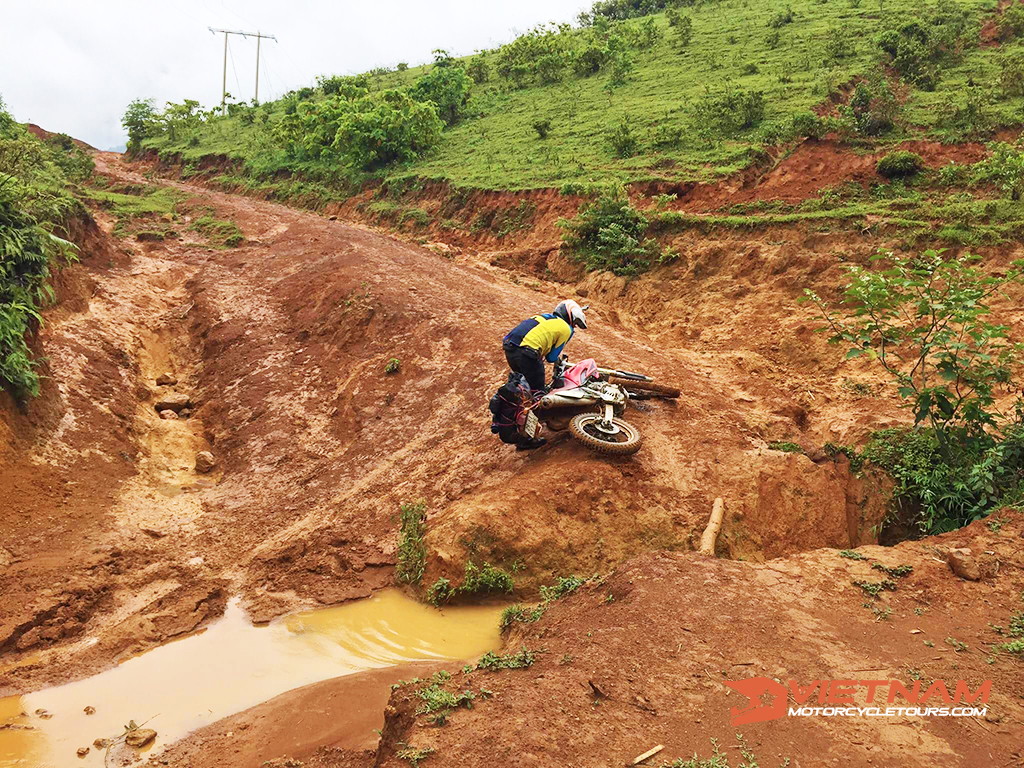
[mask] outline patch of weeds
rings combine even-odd
[[[887,566],[880,563],[872,563],[871,567],[875,569],[883,572],[890,576],[898,578],[903,578],[910,575],[913,571],[913,567],[909,565]]]
[[[946,637],[945,642],[953,648],[956,654],[969,649],[969,645],[955,638],[951,637]]]
[[[786,441],[775,441],[768,444],[770,450],[792,453],[803,453],[803,449],[799,444]]]
[[[434,606],[438,606],[448,602],[454,597],[456,591],[449,580],[444,577],[440,577],[429,587],[426,596],[426,600]]]
[[[515,604],[505,608],[501,614],[500,623],[500,628],[504,630],[516,623],[532,623],[538,621],[543,615],[546,609],[546,605],[542,604],[529,609],[519,604]]]
[[[423,539],[426,529],[426,502],[421,501],[414,503],[401,505],[396,575],[400,582],[419,585],[425,569],[427,550]]]
[[[427,714],[431,716],[427,720],[438,726],[444,725],[451,711],[460,707],[472,708],[476,696],[471,690],[467,689],[459,693],[454,693],[445,689],[443,685],[452,679],[451,674],[445,671],[438,671],[431,679],[430,683],[416,691],[416,695],[424,702],[416,710],[416,715]]]
[[[481,657],[476,666],[477,670],[523,669],[532,666],[536,659],[537,652],[524,648],[515,653],[499,654],[488,652]]]
[[[399,221],[399,225],[403,225],[407,222],[411,221],[417,227],[425,227],[429,225],[431,221],[431,217],[429,213],[422,209],[418,208],[408,208],[402,212]]]
[[[471,594],[493,593],[498,592],[509,593],[513,591],[514,584],[512,576],[506,571],[486,563],[481,568],[470,560],[466,562],[464,579],[459,588],[459,592]]]
[[[403,760],[408,761],[413,768],[418,768],[420,762],[435,752],[434,748],[415,748],[403,743],[400,748],[396,753],[397,758]]]
[[[840,557],[853,560],[867,560],[866,556],[854,550],[841,550],[837,553]]]
[[[1011,617],[1009,623],[1009,635],[1012,637],[1024,637],[1024,612],[1020,612]]]
[[[231,221],[221,220],[211,216],[204,216],[197,219],[192,223],[191,228],[206,237],[209,243],[217,247],[236,247],[244,241],[244,236],[240,229]]]
[[[869,396],[874,394],[874,388],[869,383],[855,380],[850,378],[844,378],[841,385],[842,389],[859,396]]]
[[[885,590],[895,591],[897,587],[896,583],[890,579],[886,579],[878,582],[861,581],[853,580],[852,584],[860,588],[865,592],[873,597],[877,597]]]
[[[874,615],[876,621],[885,621],[889,619],[893,612],[891,607],[887,606],[880,606],[876,604],[866,603],[864,605],[869,608]]]
[[[572,575],[567,577],[560,577],[554,585],[548,586],[541,586],[540,591],[541,595],[545,602],[550,602],[561,598],[576,591],[589,580],[576,575]]]
[[[401,369],[401,362],[398,358],[392,357],[387,362],[384,368],[384,373],[387,375],[393,375],[398,373]]]
[[[999,532],[1004,525],[1006,521],[1002,518],[992,517],[986,524],[990,531],[994,533]]]
[[[575,575],[560,577],[556,583],[550,586],[544,586],[540,587],[542,602],[530,610],[518,604],[510,606],[503,611],[501,619],[501,628],[505,629],[515,623],[532,623],[538,621],[543,615],[551,603],[574,592],[589,581],[597,581],[601,578],[596,575],[588,579]]]
[[[995,646],[995,650],[1015,654],[1024,657],[1024,640],[1015,640],[1010,642],[1001,644]]]

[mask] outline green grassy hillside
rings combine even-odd
[[[475,77],[457,121],[444,129],[439,141],[416,157],[371,168],[359,168],[329,152],[315,156],[296,150],[281,139],[280,128],[287,115],[324,101],[331,79],[255,109],[240,105],[227,117],[200,112],[168,129],[169,113],[151,120],[142,146],[191,160],[218,153],[243,160],[252,175],[265,178],[284,169],[339,188],[371,176],[442,178],[464,187],[518,189],[616,181],[709,179],[740,170],[762,155],[763,148],[792,140],[803,129],[798,119],[863,77],[880,79],[882,92],[867,93],[864,102],[890,102],[892,128],[868,133],[845,126],[851,140],[894,141],[919,132],[947,139],[983,136],[998,126],[1020,124],[1024,110],[1024,50],[1011,23],[1004,28],[1003,45],[980,44],[980,30],[996,17],[996,0],[966,0],[928,5],[902,0],[796,0],[785,5],[777,0],[714,0],[636,19],[537,31],[501,49],[426,67],[368,73],[362,83],[371,94],[410,87],[438,66],[465,67]],[[879,45],[880,36],[901,29],[906,45],[894,56]],[[596,72],[584,74],[588,52],[598,57]]]

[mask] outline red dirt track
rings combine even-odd
[[[152,180],[114,153],[96,153],[97,170],[115,183],[166,183],[190,196],[185,205],[236,223],[246,238],[238,248],[213,249],[191,237],[144,243],[115,239],[104,211],[73,233],[83,259],[57,279],[60,297],[36,343],[49,362],[43,396],[24,406],[0,400],[0,692],[27,691],[87,675],[207,624],[237,595],[255,621],[362,597],[392,582],[400,504],[422,498],[428,508],[426,585],[443,575],[458,584],[467,560],[515,569],[518,596],[533,600],[536,587],[572,573],[613,575],[552,607],[543,620],[513,634],[508,647],[545,649],[530,670],[471,674],[470,684],[496,693],[441,728],[420,727],[408,689],[392,696],[379,749],[329,736],[234,743],[235,726],[287,719],[288,703],[272,702],[212,727],[176,748],[171,766],[260,765],[274,749],[301,755],[307,766],[409,765],[395,756],[401,742],[438,750],[424,766],[612,766],[664,742],[666,760],[710,751],[710,737],[734,744],[727,710],[737,702],[720,681],[745,676],[841,677],[857,673],[905,678],[910,666],[932,677],[993,678],[997,721],[789,722],[746,732],[763,765],[955,765],[1022,765],[1021,664],[1005,654],[986,664],[996,638],[987,627],[1023,609],[1022,520],[1012,512],[1000,532],[977,525],[947,537],[864,551],[887,564],[911,563],[915,573],[883,602],[895,608],[892,621],[878,621],[850,580],[879,574],[828,549],[874,545],[886,502],[886,483],[853,476],[845,459],[826,456],[824,442],[857,444],[874,429],[905,420],[883,386],[865,363],[847,363],[816,334],[813,310],[795,302],[805,285],[834,294],[846,262],[866,259],[878,243],[830,241],[826,236],[727,235],[688,242],[677,262],[630,282],[606,273],[582,276],[541,234],[525,235],[532,264],[523,280],[520,255],[454,250],[448,257],[361,226],[181,181]],[[516,322],[564,297],[590,302],[590,328],[571,341],[569,355],[643,371],[683,389],[679,401],[639,403],[625,415],[645,434],[642,452],[626,460],[597,456],[560,434],[538,452],[517,453],[490,434],[486,402],[505,375],[499,340]],[[997,577],[963,583],[942,562],[944,549],[958,542],[1001,563]],[[717,561],[692,554],[716,496],[727,500]],[[189,419],[162,420],[153,406],[172,391],[191,399]],[[777,183],[821,161],[812,146],[777,166]],[[209,475],[194,470],[199,452],[211,451],[218,464]],[[970,644],[970,654],[941,647],[948,635]],[[798,443],[802,454],[770,449],[778,440]],[[390,358],[401,360],[398,374],[383,374]],[[1008,307],[1009,322],[1020,325],[1021,309]],[[167,372],[178,384],[155,384]]]

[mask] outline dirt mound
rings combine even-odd
[[[36,124],[28,123],[24,126],[31,134],[44,141],[60,135],[46,130]],[[71,137],[72,142],[81,149],[89,151],[95,151],[95,148],[81,140]]]
[[[1024,710],[1018,692],[1022,661],[993,647],[1004,642],[1008,619],[1022,610],[1024,517],[1008,510],[996,516],[998,531],[979,522],[962,531],[891,548],[865,547],[857,551],[863,560],[845,559],[836,550],[822,550],[758,564],[709,559],[694,554],[646,553],[617,570],[612,576],[552,605],[537,623],[520,626],[507,641],[507,651],[535,650],[536,662],[527,669],[459,674],[450,685],[453,690],[488,690],[471,709],[456,709],[443,727],[432,727],[416,710],[422,702],[412,685],[394,695],[374,766],[401,766],[398,749],[432,750],[433,761],[468,766],[623,765],[656,744],[666,745],[653,764],[698,754],[710,757],[713,738],[738,764],[737,732],[761,765],[864,765],[953,766],[1017,764],[1023,758]],[[789,717],[738,727],[730,723],[730,710],[747,702],[724,682],[758,677],[809,684],[816,680],[898,680],[909,686],[964,680],[973,692],[986,680],[993,681],[986,718],[914,717]],[[941,554],[960,545],[999,565],[991,581],[967,582],[952,574]],[[871,565],[910,566],[911,574],[894,578],[895,588],[874,599],[852,581],[879,582],[886,576]],[[862,707],[865,688],[856,695]]]

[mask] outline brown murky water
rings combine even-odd
[[[470,659],[499,646],[499,606],[459,607],[438,610],[418,603],[393,589],[367,599],[332,608],[292,615],[265,627],[253,627],[237,604],[230,604],[223,618],[199,634],[166,645],[90,678],[19,697],[0,699],[0,768],[60,768],[103,765],[103,751],[92,748],[85,758],[76,758],[77,747],[91,746],[94,739],[118,737],[131,719],[159,732],[153,750],[157,750],[204,725],[268,699],[287,690],[340,675],[417,660]],[[85,715],[85,707],[95,707],[95,714]],[[34,713],[44,709],[49,719]]]

